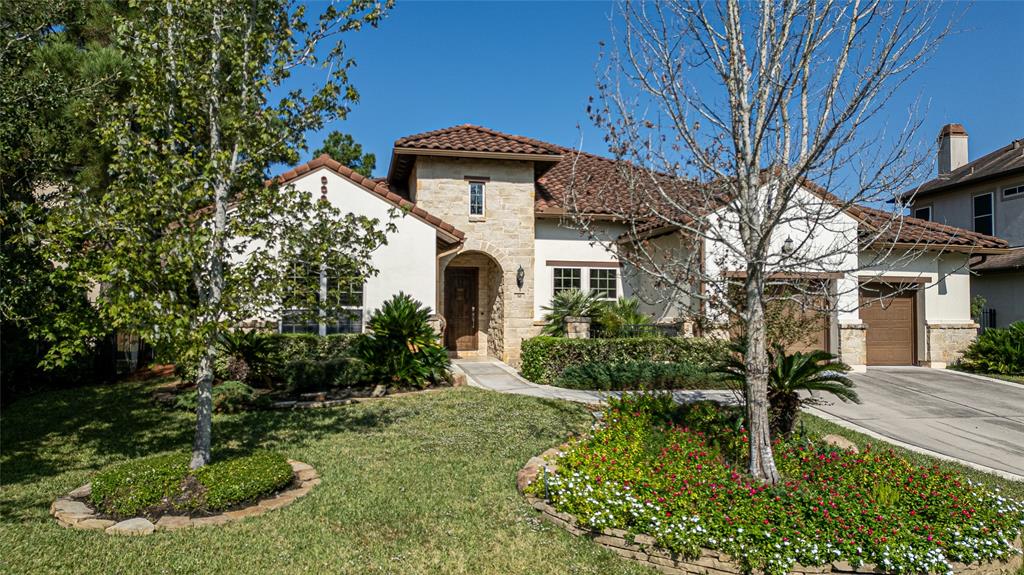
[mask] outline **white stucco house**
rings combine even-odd
[[[352,308],[364,316],[400,290],[431,306],[443,320],[445,345],[457,355],[487,354],[518,365],[521,341],[540,333],[542,309],[559,289],[591,290],[610,300],[660,289],[650,278],[631,270],[620,257],[623,233],[635,228],[612,216],[606,191],[617,186],[614,160],[473,125],[462,125],[397,139],[386,178],[365,178],[324,155],[279,176],[281,183],[321,195],[345,211],[386,220],[396,206],[404,211],[387,243],[375,253],[373,264],[379,271],[352,297]],[[989,236],[908,217],[899,226],[880,235],[874,244],[835,254],[837,271],[808,273],[808,278],[828,283],[834,296],[833,311],[823,322],[817,346],[834,351],[857,369],[870,364],[945,365],[977,334],[970,313],[969,258],[1006,252],[1006,242]],[[838,211],[830,232],[844,237],[830,238],[820,232],[796,247],[800,250],[830,250],[883,220],[883,212],[860,207]],[[684,322],[699,306],[682,298],[644,298],[643,310],[660,323]],[[302,325],[279,318],[279,330],[325,333],[363,330],[361,320]],[[566,217],[570,187],[576,211],[587,213],[604,243],[575,228]],[[738,273],[709,245],[702,247],[706,269],[712,273]],[[929,252],[930,256],[887,266],[876,254],[911,250]],[[675,229],[652,226],[643,239],[670,245],[679,235]],[[796,222],[791,230],[780,230],[779,239],[809,236]],[[828,194],[808,183],[807,201],[820,201]]]

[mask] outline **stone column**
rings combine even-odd
[[[566,336],[571,339],[585,339],[590,337],[590,330],[591,318],[587,317],[581,317],[569,316],[564,318]]]
[[[935,368],[945,368],[948,364],[953,363],[961,357],[964,351],[974,340],[977,336],[978,324],[973,323],[926,324],[926,358],[922,365]]]
[[[849,365],[854,372],[866,372],[866,346],[867,324],[861,323],[839,323],[839,352],[840,360]]]

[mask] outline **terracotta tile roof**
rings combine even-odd
[[[523,154],[552,156],[554,160],[562,153],[559,148],[550,144],[521,136],[503,133],[487,128],[470,124],[463,124],[456,126],[408,136],[396,140],[394,144],[395,148],[408,148],[428,150]]]
[[[986,179],[1016,172],[1024,172],[1024,139],[1018,139],[1003,147],[964,165],[948,174],[939,177],[926,182],[917,188],[906,192],[900,197],[904,200],[909,200],[912,196],[917,198],[944,190]]]
[[[392,191],[384,180],[364,176],[333,159],[326,153],[306,163],[295,167],[271,180],[281,185],[285,184],[319,168],[324,167],[334,172],[340,176],[377,195],[424,222],[455,237],[459,240],[463,240],[466,236],[463,232]]]
[[[901,244],[956,248],[964,248],[975,253],[991,252],[995,250],[1001,251],[1008,248],[1008,243],[1002,239],[951,226],[907,216],[897,220],[890,212],[864,206],[857,206],[849,211],[852,215],[861,221],[861,235],[885,244]]]
[[[972,266],[971,270],[981,273],[1000,271],[1020,271],[1024,270],[1024,247],[1017,247],[1011,249],[1009,253],[990,256],[983,261]]]

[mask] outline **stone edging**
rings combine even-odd
[[[545,500],[526,494],[525,489],[545,468],[550,472],[556,469],[553,462],[559,452],[559,448],[552,448],[538,456],[531,458],[517,474],[516,480],[517,488],[531,506],[541,514],[541,518],[577,536],[585,536],[622,557],[635,561],[669,575],[743,575],[744,569],[728,555],[712,549],[702,548],[698,558],[685,558],[666,549],[657,546],[654,538],[645,534],[632,535],[621,529],[605,529],[597,531],[577,521],[576,516],[558,511]],[[958,575],[1015,575],[1024,563],[1024,557],[1019,553],[1006,560],[980,564],[970,564],[954,563],[952,572]],[[848,574],[881,574],[885,572],[873,564],[865,564],[855,567],[844,560],[820,566],[803,566],[795,563],[790,573],[795,575]],[[1016,542],[1018,550],[1024,547],[1019,537]]]
[[[310,490],[321,482],[318,472],[310,465],[294,460],[288,460],[298,486],[290,488],[276,495],[264,498],[249,506],[211,516],[192,518],[186,515],[164,515],[155,524],[145,517],[136,517],[117,522],[113,520],[99,518],[95,509],[80,499],[87,499],[91,493],[91,482],[72,491],[66,496],[60,497],[51,505],[50,513],[61,526],[92,530],[102,530],[109,534],[124,535],[148,535],[158,530],[169,531],[185,528],[219,525],[249,517],[261,515],[269,511],[285,507],[307,494]]]

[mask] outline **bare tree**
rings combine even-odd
[[[864,206],[890,200],[918,180],[926,156],[916,143],[917,118],[913,109],[895,133],[880,132],[878,117],[897,90],[925,64],[950,27],[936,25],[939,8],[935,4],[870,0],[781,0],[759,3],[730,0],[715,3],[668,0],[649,3],[621,2],[614,20],[622,34],[614,39],[589,112],[618,160],[616,185],[596,191],[587,169],[576,169],[566,208],[576,226],[586,229],[667,293],[681,294],[714,325],[723,325],[725,317],[738,317],[745,337],[746,397],[750,442],[750,474],[772,484],[779,480],[769,437],[767,396],[768,370],[766,311],[769,301],[799,297],[830,284],[829,305],[837,303],[836,292],[857,292],[857,280],[849,273],[865,264],[859,250],[873,245],[877,260],[889,264],[921,252],[901,241],[902,205],[888,211]],[[585,194],[608,194],[605,207],[629,229],[616,243],[597,233],[597,225],[579,201]],[[840,278],[833,282],[806,282],[802,278],[825,276]],[[842,198],[824,190],[843,189]]]

